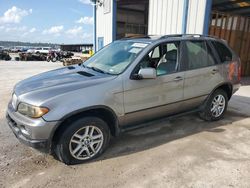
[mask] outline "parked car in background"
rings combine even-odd
[[[52,152],[56,154],[59,160],[67,164],[81,163],[97,157],[103,153],[109,144],[110,136],[117,136],[122,132],[143,126],[156,119],[197,112],[202,119],[208,121],[215,121],[221,119],[226,111],[228,103],[231,97],[240,87],[240,59],[224,41],[211,37],[196,35],[169,35],[160,37],[150,37],[118,40],[105,47],[82,64],[58,69],[23,80],[14,87],[13,95],[8,107],[6,116],[10,127],[19,140],[28,145],[46,152]]]
[[[52,48],[50,47],[33,47],[29,49],[28,48],[27,53],[35,53],[48,54],[49,52]]]
[[[52,48],[50,47],[42,47],[37,49],[36,48],[35,53],[48,54],[49,52]]]
[[[17,47],[16,47],[11,47],[10,50],[10,52],[15,53],[21,52],[20,51],[21,48]]]
[[[27,51],[27,53],[35,53],[36,47],[30,47]]]
[[[7,52],[10,52],[10,47],[4,47],[3,50]]]
[[[20,52],[27,52],[29,48],[27,47],[22,47],[20,50]]]

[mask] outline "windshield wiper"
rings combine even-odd
[[[86,67],[95,71],[98,72],[105,74],[109,74],[109,73],[102,70],[96,67],[90,67],[86,66]]]

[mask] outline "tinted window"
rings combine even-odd
[[[207,50],[208,56],[208,65],[213,65],[217,63],[219,62],[217,62],[211,47],[209,46],[207,42],[206,43]]]
[[[177,43],[167,43],[162,45],[162,56],[157,65],[156,71],[157,69],[157,75],[163,75],[172,73],[177,71],[178,65],[178,63],[179,43],[175,42]]]
[[[221,62],[225,62],[233,60],[232,59],[232,54],[228,48],[223,44],[219,42],[215,41],[212,41],[212,43],[214,46],[218,54],[221,61]]]
[[[195,69],[210,66],[215,64],[215,62],[212,56],[212,54],[207,52],[207,47],[205,42],[203,41],[187,41],[186,44],[187,51],[188,69]]]
[[[172,73],[177,71],[178,67],[178,60],[179,46],[179,42],[172,42],[170,43],[165,43],[158,46],[151,50],[141,61],[136,71],[138,74],[139,69],[144,68],[149,68],[147,67],[155,68],[158,76]]]

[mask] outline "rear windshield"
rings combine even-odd
[[[232,61],[232,54],[230,50],[223,44],[220,42],[215,41],[211,41],[218,54],[221,61],[223,64],[223,62]]]

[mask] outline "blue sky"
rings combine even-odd
[[[92,11],[93,7],[88,0],[17,0],[0,0],[0,40],[20,41],[29,42],[44,42],[72,44],[79,43],[91,43],[93,38],[93,15]]]

